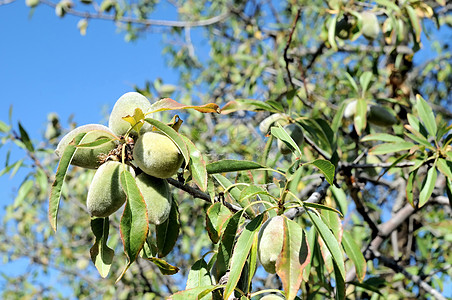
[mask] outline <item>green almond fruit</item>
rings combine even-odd
[[[362,21],[362,33],[365,38],[369,40],[374,40],[377,38],[381,31],[379,22],[378,21],[377,17],[373,12],[365,11],[361,13]]]
[[[136,177],[136,183],[145,201],[147,208],[149,222],[156,225],[159,225],[166,221],[170,213],[172,201],[171,200],[171,195],[168,182],[164,179],[157,178],[146,174],[142,173]]]
[[[116,102],[113,108],[109,118],[109,127],[113,133],[119,136],[124,135],[131,128],[131,124],[123,119],[121,118],[128,116],[133,116],[136,108],[140,108],[145,114],[150,108],[151,104],[148,99],[144,96],[136,92],[128,92],[120,97]],[[145,122],[140,131],[143,132],[151,130],[152,126]],[[131,134],[136,136],[137,132],[132,129]]]
[[[183,157],[179,149],[173,141],[165,135],[157,132],[145,132],[136,141],[133,152],[133,157],[136,165],[146,174],[159,178],[168,178],[176,174],[178,170],[181,166],[183,161]]]
[[[120,183],[120,174],[125,168],[135,176],[135,173],[132,167],[115,161],[108,161],[99,167],[94,176],[88,191],[87,200],[87,207],[88,211],[92,217],[107,217],[118,210],[126,201],[126,195]]]
[[[389,110],[384,107],[380,106],[372,105],[368,108],[367,117],[367,121],[375,125],[382,126],[391,126],[397,123],[397,119]]]
[[[283,127],[286,131],[298,146],[301,147],[302,144],[304,140],[304,136],[303,131],[300,125],[293,123],[285,126]],[[284,155],[290,154],[292,152],[291,150],[285,143],[278,139],[277,141],[277,145],[280,152]]]
[[[116,148],[119,142],[117,136],[112,133],[108,127],[98,124],[88,124],[76,128],[64,136],[59,143],[55,151],[55,152],[60,158],[68,144],[80,133],[86,133],[86,134],[81,141],[80,144],[88,144],[97,140],[107,138],[113,140],[95,147],[83,148],[77,148],[72,159],[71,164],[77,166],[86,168],[95,169],[100,166],[100,161],[99,156],[108,154],[112,150]]]
[[[284,220],[282,216],[276,216],[266,221],[262,226],[259,232],[258,237],[258,254],[259,260],[262,265],[267,272],[272,274],[276,274],[276,262],[282,250],[284,238]]]

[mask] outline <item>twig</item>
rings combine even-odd
[[[289,78],[289,81],[293,88],[295,88],[295,86],[292,80],[292,77],[289,68],[289,64],[291,60],[288,57],[288,50],[290,46],[294,32],[295,31],[298,20],[301,14],[301,9],[300,7],[297,11],[297,13],[294,20],[292,24],[291,32],[290,32],[288,40],[284,50],[283,56],[285,63],[286,70]]]
[[[226,20],[230,15],[230,11],[227,11],[221,14],[204,20],[190,21],[169,21],[165,20],[143,19],[138,19],[131,17],[122,17],[118,19],[116,16],[102,13],[100,12],[95,13],[78,11],[71,8],[66,8],[65,13],[84,18],[91,19],[95,19],[115,21],[125,23],[139,24],[147,26],[153,26],[176,27],[180,28],[189,27],[194,27],[207,26]],[[51,1],[47,0],[40,0],[40,2],[53,8],[54,8],[58,5]]]
[[[310,197],[305,201],[303,202],[315,203],[319,203],[325,196],[328,189],[330,185],[325,179],[319,186],[314,193],[312,193]],[[290,219],[293,219],[298,216],[304,213],[305,209],[302,207],[295,207],[297,208],[292,208],[288,210],[283,214]]]
[[[437,299],[442,300],[447,300],[441,293],[425,282],[417,275],[414,275],[410,273],[404,268],[401,266],[394,260],[388,257],[384,256],[376,250],[371,250],[372,256],[382,262],[386,266],[390,268],[396,272],[403,274],[407,278],[416,284],[425,291],[429,293]]]

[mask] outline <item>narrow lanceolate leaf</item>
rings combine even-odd
[[[147,259],[154,263],[159,269],[163,275],[173,275],[179,272],[179,268],[175,266],[173,266],[164,260],[159,258],[151,257]]]
[[[207,164],[206,166],[208,174],[222,173],[240,171],[259,169],[265,169],[266,167],[262,165],[252,161],[241,160],[237,160],[225,159],[227,160],[222,160]]]
[[[406,194],[407,200],[413,207],[415,206],[414,199],[414,195],[416,187],[415,182],[416,184],[416,180],[417,170],[413,170],[415,171],[410,172],[407,180],[406,189]]]
[[[346,295],[345,280],[342,276],[340,268],[338,266],[334,260],[333,262],[334,272],[335,276],[336,292],[335,299],[338,300],[344,300],[346,299]]]
[[[431,108],[427,102],[418,94],[416,97],[417,100],[416,107],[418,111],[420,118],[423,122],[427,130],[432,137],[436,137],[437,127],[434,114]]]
[[[164,98],[152,104],[147,114],[149,113],[153,113],[163,111],[173,110],[186,109],[194,109],[203,113],[220,113],[220,109],[218,105],[213,103],[209,103],[204,105],[198,106],[194,106],[186,105],[179,103],[176,101],[170,98]]]
[[[161,224],[156,225],[156,242],[158,250],[158,257],[162,258],[168,255],[174,247],[178,238],[180,229],[180,224],[178,207],[178,203],[173,199],[171,208],[169,216],[166,221]]]
[[[270,112],[278,112],[274,107],[267,103],[262,101],[249,99],[237,99],[237,100],[226,103],[221,110],[222,115],[223,114],[227,114],[232,113],[238,111],[262,111],[262,110]]]
[[[172,295],[167,299],[170,300],[181,300],[198,299],[198,297],[202,292],[207,290],[210,291],[215,288],[215,286],[209,285],[207,286],[198,287],[183,291],[178,292]]]
[[[276,272],[281,279],[287,300],[291,300],[295,299],[303,278],[303,271],[307,264],[309,263],[311,254],[309,246],[306,238],[306,234],[299,224],[291,220],[284,216],[284,236],[283,247],[276,263]]]
[[[335,173],[335,166],[329,161],[321,159],[317,159],[317,160],[307,163],[316,166],[323,174],[330,185],[334,185],[333,184]]]
[[[128,263],[124,270],[117,280],[118,282],[130,266],[135,261],[145,242],[147,237],[149,227],[148,222],[147,210],[145,202],[143,198],[132,174],[128,170],[123,170],[120,175],[120,180],[122,188],[126,194],[127,198],[120,224],[120,230],[121,236],[124,246],[124,251],[128,259]]]
[[[196,261],[191,268],[187,279],[186,290],[193,288],[206,286],[211,285],[212,285],[212,283],[207,263],[203,260],[205,259],[201,259],[197,261]]]
[[[286,144],[293,153],[294,151],[297,156],[297,157],[301,156],[301,151],[297,144],[292,138],[288,132],[279,124],[278,123],[278,127],[272,127],[271,130],[271,134]]]
[[[325,243],[333,258],[336,263],[342,277],[342,280],[345,280],[345,272],[344,259],[341,248],[339,245],[339,243],[332,232],[322,220],[315,212],[307,211],[309,217],[319,233],[322,239]]]
[[[369,152],[369,154],[378,155],[386,154],[396,152],[407,150],[409,150],[416,145],[410,142],[401,142],[399,143],[388,143],[380,144],[372,148]]]
[[[359,79],[362,91],[362,96],[364,99],[364,96],[369,88],[369,86],[371,82],[373,76],[372,72],[368,71],[365,71],[360,77]]]
[[[229,278],[224,291],[224,299],[228,299],[233,292],[240,278],[241,273],[244,266],[253,243],[255,242],[254,236],[257,235],[263,221],[263,214],[260,214],[249,223],[245,227],[237,241],[234,250],[231,260]]]
[[[146,118],[145,121],[157,128],[159,130],[172,140],[177,146],[181,152],[187,164],[190,160],[190,155],[187,146],[184,141],[182,137],[171,127],[157,120],[149,118]]]
[[[361,139],[362,142],[371,141],[393,142],[404,142],[406,141],[402,138],[401,137],[385,133],[377,133],[373,134],[370,134],[366,136]]]
[[[356,111],[354,118],[354,125],[356,132],[360,135],[366,127],[367,125],[367,116],[366,118],[367,112],[367,103],[365,99],[361,98],[357,100],[357,104]]]
[[[366,261],[360,248],[353,238],[349,232],[343,231],[342,245],[347,255],[353,263],[355,267],[357,277],[359,282],[363,282],[366,272]]]
[[[91,259],[95,265],[101,277],[105,278],[108,274],[113,261],[114,255],[114,250],[107,246],[107,241],[109,233],[109,217],[105,218],[97,218],[91,220],[91,228],[93,233],[95,237],[95,244],[91,247],[90,252]]]
[[[54,181],[52,185],[49,200],[49,211],[48,215],[50,223],[55,232],[57,229],[57,217],[59,206],[63,183],[66,176],[67,171],[71,161],[76,150],[76,147],[80,142],[86,133],[81,133],[74,138],[74,139],[65,149],[61,157],[57,170]]]
[[[413,7],[406,5],[406,8],[410,21],[415,33],[416,40],[419,44],[420,41],[421,35],[421,26],[420,21]]]
[[[328,28],[328,41],[331,47],[334,51],[337,51],[338,49],[337,44],[335,39],[336,33],[336,31],[337,15],[335,15],[330,18],[330,22]]]
[[[20,122],[18,123],[20,134],[20,138],[21,140],[24,144],[27,150],[31,152],[34,152],[34,147],[30,139],[28,134],[22,126]]]
[[[206,228],[210,237],[211,241],[215,244],[220,240],[221,235],[224,228],[227,224],[226,220],[231,217],[232,214],[226,206],[219,202],[217,202],[209,207],[206,214]]]
[[[320,204],[317,203],[303,202],[303,205],[307,207],[319,209],[324,210],[328,210],[338,214],[341,218],[343,218],[343,214],[335,208]]]
[[[34,180],[29,179],[24,182],[21,185],[17,193],[17,195],[15,199],[14,198],[14,203],[13,208],[16,208],[21,206],[26,198],[33,187],[34,183]]]
[[[449,161],[442,158],[439,158],[437,162],[437,166],[440,172],[442,173],[451,180],[452,180],[452,162]]]
[[[419,197],[419,208],[423,206],[429,199],[434,189],[437,177],[437,173],[436,166],[432,166],[428,171],[426,177],[423,182]]]
[[[193,180],[202,191],[207,191],[207,176],[206,163],[204,159],[202,154],[190,140],[186,136],[182,136],[188,148],[190,154],[189,169],[192,176]]]
[[[225,229],[221,238],[221,242],[219,244],[217,258],[217,264],[215,277],[219,278],[224,275],[229,268],[230,260],[232,256],[233,248],[236,235],[241,217],[243,210],[237,212],[233,215],[227,220],[225,225]]]

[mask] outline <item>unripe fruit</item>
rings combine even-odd
[[[270,294],[268,295],[267,295],[261,298],[261,300],[284,300],[284,298],[274,294]]]
[[[106,154],[117,147],[118,141],[116,136],[112,133],[108,127],[97,124],[88,124],[76,128],[64,136],[59,143],[55,152],[60,157],[62,156],[67,145],[79,134],[84,132],[86,134],[80,142],[82,144],[90,143],[103,138],[116,139],[93,148],[77,148],[71,162],[72,165],[94,169],[99,167],[100,163],[99,155]]]
[[[87,197],[87,209],[91,216],[96,217],[107,217],[118,210],[124,203],[126,199],[126,195],[124,192],[120,183],[120,175],[124,168],[124,167],[134,175],[135,175],[134,169],[127,165],[123,165],[122,163],[114,161],[108,161],[99,167],[94,176],[89,189]]]
[[[183,157],[175,143],[169,138],[163,134],[156,132],[146,132],[139,137],[135,144],[133,152],[133,157],[136,164],[144,173],[159,178],[168,178],[174,175],[182,165]]]
[[[294,123],[284,126],[284,128],[290,136],[300,148],[304,140],[304,137],[303,132],[301,126],[298,125]],[[291,153],[290,149],[285,143],[278,139],[277,144],[279,149],[282,154],[286,155]]]
[[[361,13],[361,15],[363,24],[362,29],[362,33],[364,37],[370,40],[373,40],[377,38],[380,32],[380,26],[377,17],[374,13],[367,11],[365,11]]]
[[[353,117],[355,114],[357,109],[357,105],[358,101],[356,100],[352,100],[354,101],[349,102],[346,106],[344,110],[343,116],[348,119]]]
[[[136,183],[145,201],[147,208],[149,222],[156,225],[162,224],[168,218],[171,208],[171,195],[168,183],[165,179],[156,178],[148,175],[144,173],[142,173],[136,177]]]
[[[151,105],[146,97],[136,92],[130,92],[121,96],[117,101],[114,106],[110,115],[109,122],[109,129],[117,135],[124,135],[132,125],[121,118],[125,117],[129,115],[133,116],[136,108],[139,108],[145,113],[150,109]],[[140,132],[144,132],[151,129],[151,125],[145,122]],[[135,130],[132,130],[131,132],[132,136],[137,134]]]
[[[391,126],[397,123],[397,121],[396,117],[392,114],[385,108],[380,106],[372,105],[371,105],[368,110],[367,115],[367,120],[371,123],[380,126]]]
[[[276,216],[266,221],[262,226],[259,232],[258,237],[258,253],[259,259],[262,265],[267,272],[272,274],[276,273],[276,262],[282,250],[284,238],[284,220],[282,216]]]

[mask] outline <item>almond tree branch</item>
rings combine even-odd
[[[207,26],[224,21],[231,15],[229,10],[221,14],[207,19],[194,21],[170,21],[166,20],[144,19],[139,19],[131,17],[121,17],[119,18],[114,15],[106,14],[99,11],[96,13],[79,11],[68,7],[65,11],[66,13],[71,15],[89,19],[95,19],[115,21],[124,23],[141,24],[139,25],[152,26],[175,27],[181,28],[190,27],[194,27]],[[53,8],[57,7],[57,3],[47,0],[40,0],[40,2],[44,4]]]

